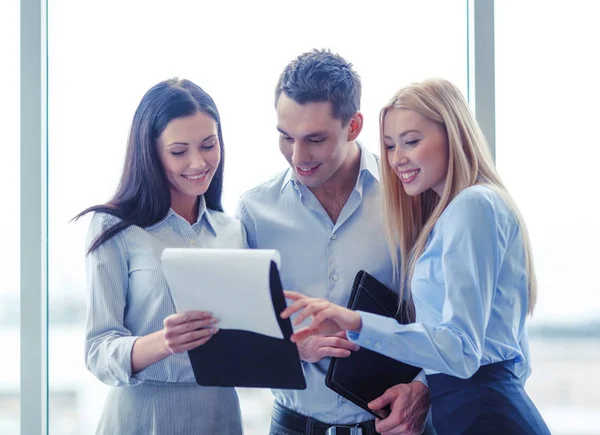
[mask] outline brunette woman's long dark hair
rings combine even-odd
[[[223,212],[222,197],[224,159],[223,140],[219,112],[212,98],[201,88],[189,80],[170,79],[159,83],[147,91],[136,109],[130,131],[123,170],[117,190],[112,199],[105,204],[95,205],[84,210],[76,216],[75,220],[91,212],[102,212],[118,217],[121,221],[102,231],[91,244],[88,250],[88,255],[109,239],[132,225],[146,227],[157,223],[166,216],[171,204],[170,188],[157,150],[157,140],[170,121],[176,118],[193,115],[199,112],[206,113],[214,119],[217,125],[221,159],[210,185],[204,195],[207,208]]]

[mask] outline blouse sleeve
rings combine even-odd
[[[486,329],[489,320],[503,252],[503,237],[494,204],[491,199],[478,195],[469,194],[456,199],[456,204],[450,204],[446,218],[439,230],[442,240],[441,264],[445,289],[441,323],[432,326],[419,323],[402,325],[393,320],[361,312],[363,326],[360,334],[349,334],[349,338],[358,344],[385,354],[398,360],[434,371],[464,378],[472,376],[479,369]]]
[[[133,346],[138,337],[132,336],[131,332],[124,326],[124,316],[126,305],[128,286],[128,264],[126,250],[123,245],[120,235],[116,235],[102,244],[99,248],[86,256],[86,267],[88,298],[86,326],[85,351],[86,366],[100,381],[112,386],[134,385],[142,381],[141,377],[132,375],[131,356]],[[107,221],[115,221],[97,213],[93,218],[88,233],[87,247],[105,227]]]

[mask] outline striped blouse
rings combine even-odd
[[[131,226],[103,244],[86,258],[86,265],[88,296],[85,347],[86,366],[100,381],[112,386],[134,385],[145,380],[168,382],[194,382],[194,377],[187,353],[174,354],[136,373],[132,373],[131,362],[132,347],[137,338],[163,329],[163,319],[176,311],[162,270],[160,257],[164,248],[247,248],[245,231],[237,220],[222,213],[206,208],[204,198],[200,196],[198,220],[192,225],[171,209],[163,220],[146,228]],[[118,218],[104,213],[96,213],[92,219],[88,234],[87,247],[104,228],[118,223]],[[199,285],[203,283],[189,283]]]

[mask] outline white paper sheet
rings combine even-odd
[[[163,251],[162,258],[163,269],[177,312],[191,310],[208,311],[220,320],[216,326],[222,329],[233,329],[250,331],[277,338],[284,338],[278,323],[271,298],[270,283],[270,268],[272,260],[280,266],[280,254],[274,250],[229,249],[182,249],[168,248]]]

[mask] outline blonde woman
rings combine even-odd
[[[397,275],[403,277],[400,287],[411,315],[416,315],[415,323],[402,325],[392,319],[346,309],[324,300],[312,299],[290,291],[286,296],[296,302],[282,313],[285,318],[300,310],[296,324],[313,315],[312,325],[294,334],[293,341],[312,335],[346,331],[350,340],[362,346],[424,369],[429,387],[434,427],[439,434],[550,434],[549,430],[522,386],[530,372],[526,317],[532,313],[536,300],[536,279],[526,227],[517,207],[504,186],[495,168],[484,137],[459,90],[447,80],[436,79],[413,84],[399,91],[381,112],[380,121],[386,228]]]

